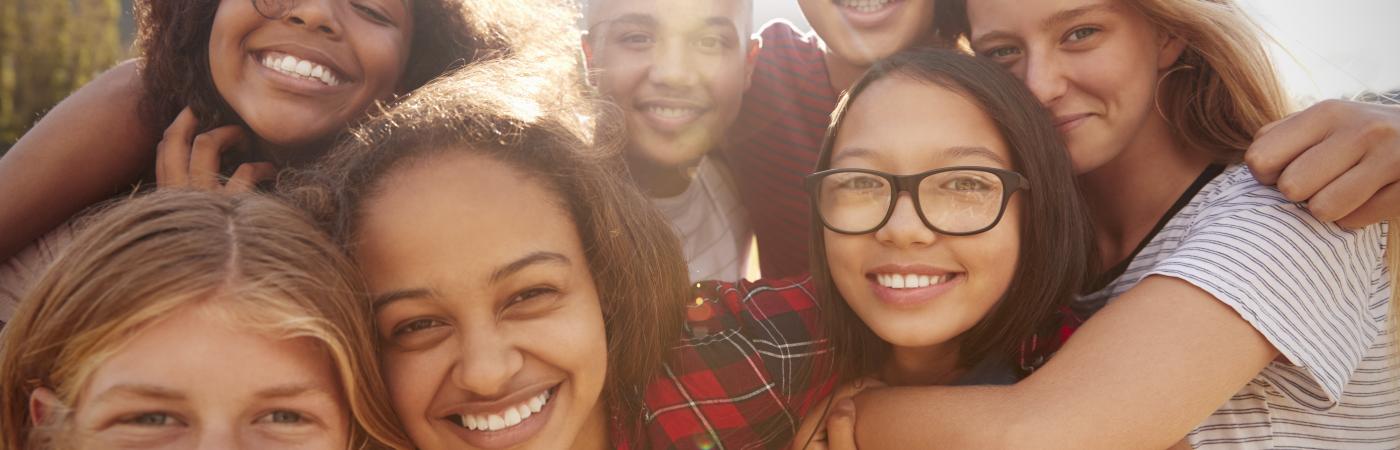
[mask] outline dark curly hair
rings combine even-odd
[[[620,150],[622,146],[620,114],[583,93],[582,79],[539,75],[548,71],[533,63],[505,60],[470,65],[413,93],[388,110],[358,126],[312,168],[290,171],[280,181],[278,190],[318,218],[352,255],[365,204],[384,190],[384,180],[404,167],[456,152],[482,155],[521,171],[560,199],[578,232],[601,301],[607,337],[608,365],[603,397],[615,423],[623,426],[636,442],[641,442],[642,389],[656,374],[667,351],[683,329],[684,303],[693,297],[681,247],[670,226],[626,176]]]
[[[526,57],[559,60],[573,60],[578,38],[572,27],[575,13],[570,0],[512,0],[506,3],[487,0],[412,0],[412,12],[415,23],[407,66],[400,84],[404,92],[411,91],[456,68],[474,62],[515,57]],[[136,0],[137,34],[136,46],[140,54],[143,97],[140,107],[143,121],[158,135],[184,107],[189,106],[199,119],[201,131],[243,122],[221,96],[213,83],[209,61],[209,37],[220,0]],[[278,3],[297,0],[248,0],[266,16],[277,17]]]

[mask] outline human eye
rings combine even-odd
[[[655,39],[651,34],[642,32],[627,32],[618,37],[618,41],[623,45],[631,48],[638,49],[648,48],[655,43]]]
[[[709,35],[698,38],[695,42],[695,45],[702,50],[711,51],[718,51],[729,47],[729,41],[722,36],[714,35]]]
[[[867,174],[854,174],[844,177],[838,180],[837,187],[844,191],[867,191],[882,188],[884,184],[882,178]]]
[[[362,3],[352,3],[352,7],[357,11],[372,21],[381,24],[388,25],[392,25],[392,20],[384,13],[369,5]]]
[[[1000,46],[976,52],[981,56],[991,59],[998,62],[1004,62],[1008,61],[1021,53],[1019,48],[1012,46]]]
[[[541,300],[549,298],[559,293],[558,289],[548,286],[538,286],[526,289],[512,296],[507,302],[508,305],[514,305],[536,300]]]
[[[126,416],[118,419],[117,423],[123,425],[147,427],[153,427],[176,426],[181,425],[180,421],[172,415],[168,413],[158,412],[144,412]]]
[[[307,416],[299,412],[288,410],[277,410],[268,413],[258,418],[255,423],[261,423],[291,425],[306,424],[311,422]]]
[[[996,190],[994,184],[980,177],[969,175],[963,175],[947,179],[941,186],[944,190],[962,193],[983,193]]]
[[[1102,31],[1096,27],[1086,26],[1084,27],[1075,28],[1065,35],[1064,42],[1073,43],[1080,42],[1093,36]]]
[[[418,318],[407,321],[393,329],[393,336],[398,337],[445,325],[445,323],[436,319],[430,318]]]

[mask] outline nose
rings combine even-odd
[[[216,426],[213,424],[205,423],[198,435],[198,440],[192,450],[250,450],[256,446],[243,441],[236,430],[231,428]]]
[[[1059,60],[1049,55],[1042,54],[1038,55],[1030,54],[1026,58],[1023,80],[1040,102],[1047,107],[1051,106],[1064,95],[1068,88],[1068,82],[1065,77]]]
[[[891,216],[884,226],[875,232],[875,237],[884,244],[897,248],[906,248],[930,245],[937,239],[937,234],[923,223],[918,214],[911,196],[907,193],[901,193],[897,199]]]
[[[508,389],[510,381],[523,365],[523,356],[513,342],[496,326],[478,326],[471,330],[463,330],[460,359],[454,369],[453,379],[459,387],[469,392],[488,398],[500,397],[509,393]]]
[[[287,10],[283,20],[292,25],[331,36],[340,36],[342,29],[337,17],[336,6],[327,0],[271,0],[275,2],[280,1],[288,3]]]
[[[698,75],[693,65],[696,58],[691,58],[687,51],[686,43],[681,39],[670,39],[658,44],[653,51],[651,68],[649,72],[649,81],[656,85],[674,88],[683,88],[695,85]]]

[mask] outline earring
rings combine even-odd
[[[1159,115],[1170,125],[1170,120],[1165,114],[1160,106],[1160,88],[1165,79],[1172,74],[1181,70],[1193,70],[1197,67],[1189,64],[1181,63],[1171,68],[1160,76],[1154,89],[1154,106]]]

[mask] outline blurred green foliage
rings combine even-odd
[[[71,92],[125,56],[119,24],[122,18],[123,0],[0,0],[0,153],[7,149],[45,112]]]

